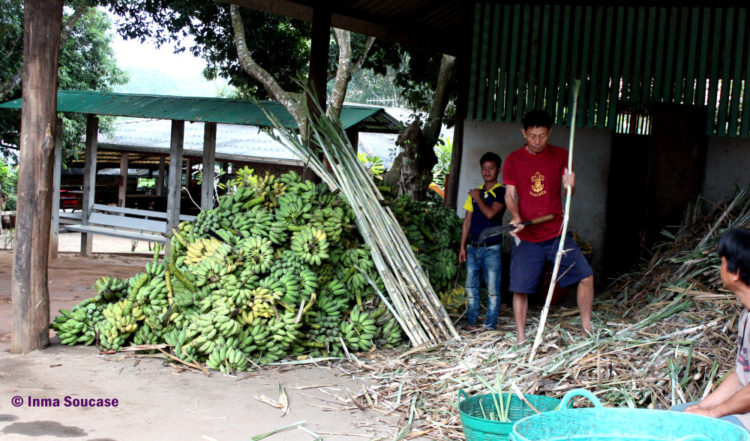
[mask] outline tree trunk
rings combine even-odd
[[[51,195],[53,168],[57,96],[57,69],[62,18],[62,0],[24,0],[24,48],[22,121],[17,196],[16,245],[12,280],[13,330],[11,345],[11,353],[23,353],[47,346],[49,342],[49,329],[50,317],[47,273],[51,212]]]
[[[396,186],[399,194],[407,194],[415,200],[423,200],[432,178],[432,169],[437,162],[437,157],[434,152],[434,147],[439,137],[443,118],[448,99],[448,86],[455,73],[455,57],[443,55],[435,91],[428,116],[423,129],[418,118],[400,134],[396,142],[402,149],[391,168],[384,178],[386,182]]]

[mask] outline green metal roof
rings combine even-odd
[[[116,93],[88,91],[58,91],[58,112],[68,112],[101,115],[223,123],[269,127],[273,126],[259,106],[254,101],[233,99]],[[382,108],[365,106],[344,105],[340,118],[342,124],[345,129],[355,127],[361,131],[395,133],[399,131],[401,124]],[[296,128],[297,124],[282,104],[272,101],[262,101],[258,103],[268,112],[274,114],[285,127]],[[21,98],[0,104],[0,108],[21,109]]]

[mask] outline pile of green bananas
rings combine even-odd
[[[385,291],[369,251],[356,230],[353,213],[344,199],[324,185],[304,181],[294,171],[277,178],[270,175],[258,177],[245,169],[241,185],[231,193],[220,198],[217,208],[201,212],[195,221],[180,224],[171,237],[171,253],[162,258],[158,246],[145,271],[125,280],[103,276],[94,286],[98,294],[56,317],[52,325],[63,343],[95,345],[108,350],[118,350],[127,345],[168,344],[177,358],[224,372],[242,371],[253,365],[273,362],[288,356],[343,356],[345,352],[368,351],[378,347],[395,347],[405,342],[401,327],[381,301],[376,291]],[[409,205],[398,199],[393,206],[422,237],[415,245],[434,283],[456,274],[455,250],[435,248],[437,242],[451,241],[456,231],[445,233],[435,228],[456,227],[444,210]]]

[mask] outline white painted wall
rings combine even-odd
[[[573,170],[576,174],[576,192],[571,202],[570,231],[577,231],[582,238],[591,243],[595,250],[594,265],[595,272],[600,272],[604,246],[608,178],[611,153],[611,131],[602,129],[586,129],[576,128],[575,137]],[[503,160],[513,151],[521,147],[525,142],[521,134],[522,125],[518,123],[496,123],[466,120],[464,128],[465,133],[458,191],[458,213],[462,218],[465,213],[462,207],[470,189],[475,188],[483,182],[480,173],[479,159],[486,151],[492,151],[500,155]],[[570,130],[565,127],[555,127],[552,132],[549,143],[568,149]]]
[[[722,202],[733,196],[737,187],[745,189],[750,185],[750,140],[746,139],[722,137],[709,137],[704,179],[703,194],[707,199],[716,202]]]

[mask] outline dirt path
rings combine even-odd
[[[326,441],[351,440],[393,439],[400,423],[400,416],[385,416],[371,410],[360,410],[351,404],[350,397],[361,393],[363,381],[347,371],[345,365],[292,367],[278,366],[236,376],[228,376],[213,372],[210,377],[165,363],[163,359],[129,354],[100,355],[96,348],[61,346],[55,337],[50,348],[23,355],[9,354],[12,325],[12,307],[10,299],[12,252],[3,249],[0,253],[0,439],[41,441],[68,438],[92,441],[117,440],[197,440],[204,441],[243,440],[300,421],[306,421],[304,427],[323,436]],[[87,258],[72,254],[64,254],[48,268],[52,316],[61,308],[69,308],[94,293],[91,287],[95,280],[104,275],[127,277],[143,270],[147,256],[103,255]],[[118,399],[118,407],[84,407],[66,406],[66,396],[70,404],[74,398]],[[289,413],[283,417],[281,411],[258,400],[261,395],[277,401],[279,384],[283,385],[289,398]],[[314,436],[296,428],[265,438],[269,441],[313,440]],[[12,404],[19,397],[24,401],[18,408]]]

